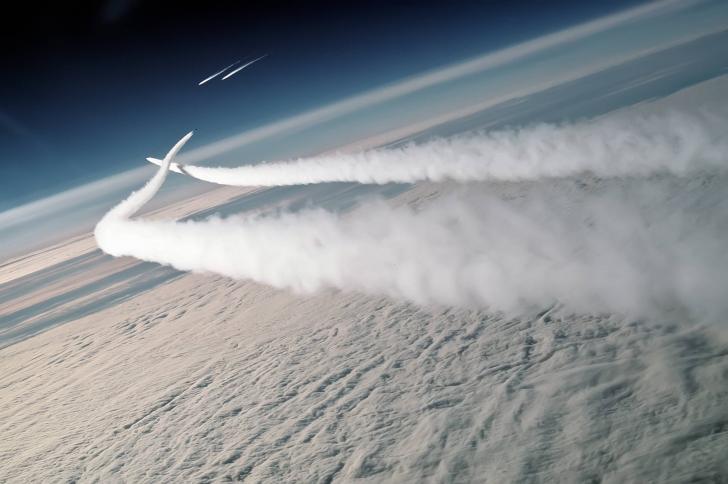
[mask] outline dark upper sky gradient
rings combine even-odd
[[[267,2],[265,6],[235,2],[150,2],[114,0],[106,2],[57,2],[51,6],[26,1],[18,11],[4,10],[0,20],[3,74],[0,79],[0,210],[138,165],[146,155],[160,153],[181,134],[193,128],[210,140],[349,96],[357,92],[622,9],[640,2],[621,0],[606,2],[563,1],[399,2]],[[270,56],[229,80],[197,87],[197,82],[235,60],[266,54]]]

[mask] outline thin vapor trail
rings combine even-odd
[[[224,76],[223,75],[222,80],[228,79],[230,77],[234,75],[238,72],[258,61],[268,56],[268,54],[259,57],[253,60],[246,63],[230,72]]]
[[[202,85],[215,78],[240,62],[239,60],[206,78],[198,83],[198,85]]]

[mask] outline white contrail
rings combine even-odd
[[[246,63],[225,75],[222,79],[223,80],[224,80],[232,76],[243,69],[264,58],[268,56],[268,54],[259,57],[251,61]]]
[[[355,182],[381,184],[394,182],[409,183],[426,180],[433,181],[454,180],[460,182],[483,181],[516,181],[577,176],[587,173],[602,177],[643,176],[662,173],[682,175],[701,170],[722,171],[728,168],[728,119],[710,114],[691,115],[674,112],[660,115],[616,115],[574,124],[540,124],[523,128],[468,134],[394,148],[384,148],[354,153],[341,153],[282,162],[251,165],[232,168],[172,164],[170,170],[212,183],[237,186],[275,186],[329,182]],[[151,162],[159,164],[159,159],[147,158]]]
[[[559,303],[568,311],[602,312],[607,311],[639,316],[664,315],[676,309],[678,317],[712,318],[725,314],[728,304],[724,294],[728,281],[728,251],[724,250],[728,226],[728,200],[725,177],[712,175],[695,178],[657,177],[604,180],[598,184],[559,179],[515,184],[464,187],[459,193],[438,198],[414,210],[407,207],[393,208],[382,202],[365,204],[343,216],[320,209],[266,216],[241,216],[195,221],[130,220],[130,216],[160,187],[172,159],[169,154],[150,183],[104,217],[96,227],[95,235],[100,248],[113,256],[131,256],[184,270],[215,273],[235,278],[252,280],[305,293],[328,287],[406,299],[417,303],[483,307],[515,313]]]
[[[152,179],[140,190],[132,193],[127,199],[120,203],[109,211],[104,218],[128,218],[132,216],[155,195],[165,180],[169,165],[175,156],[193,135],[193,131],[190,131],[177,142],[170,150],[161,162],[162,167]]]
[[[215,78],[232,67],[240,62],[239,60],[238,60],[221,70],[215,73],[203,80],[198,83],[198,85],[202,85]]]

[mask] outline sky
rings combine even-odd
[[[312,154],[347,144],[376,145],[479,112],[497,103],[568,82],[660,49],[727,28],[728,4],[715,0],[671,0],[654,2],[600,2],[543,1],[431,3],[401,2],[354,4],[273,2],[262,8],[219,3],[162,5],[136,2],[83,3],[72,10],[50,5],[38,16],[36,3],[0,19],[4,44],[12,47],[1,52],[5,72],[0,84],[0,259],[92,227],[104,212],[154,172],[144,157],[163,155],[178,138],[193,128],[196,134],[177,159],[182,162],[236,165]],[[251,59],[268,53],[265,58],[231,78],[198,85],[201,80],[237,60]],[[166,191],[201,190],[208,186],[172,176],[157,200],[163,204]]]
[[[45,5],[27,2],[17,12],[5,11],[2,19],[3,45],[10,45],[1,54],[4,74],[0,80],[0,161],[3,171],[0,211],[137,165],[143,157],[166,148],[168,141],[193,128],[198,131],[197,138],[211,140],[290,116],[414,74],[471,57],[635,5],[634,1],[590,2],[567,1],[463,2],[346,2],[271,2],[264,6],[225,2],[142,2],[116,0],[105,2],[80,2],[72,8],[60,3]],[[270,56],[228,80],[197,86],[199,80],[233,62],[265,54]]]

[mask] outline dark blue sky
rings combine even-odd
[[[145,155],[162,152],[182,133],[196,128],[198,138],[211,140],[333,101],[385,83],[486,52],[640,3],[626,0],[603,2],[564,1],[456,2],[368,2],[343,6],[340,2],[271,2],[264,7],[236,2],[153,3],[113,0],[109,2],[84,2],[69,6],[28,3],[17,12],[4,11],[1,23],[4,49],[2,55],[3,75],[0,81],[0,210],[141,164]],[[200,79],[238,59],[267,53],[269,57],[229,80],[197,86]]]

